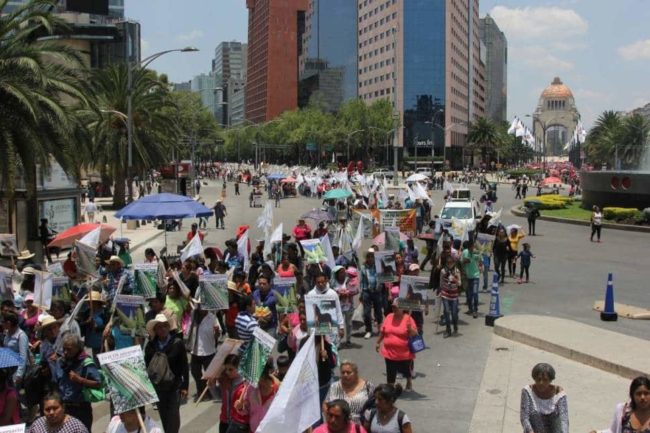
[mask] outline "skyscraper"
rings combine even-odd
[[[89,13],[93,11],[101,15],[108,7],[108,15],[113,17],[124,18],[124,0],[70,0],[69,3],[65,2],[60,2],[61,5],[56,9],[60,11],[86,12]],[[2,12],[10,12],[14,10],[19,6],[27,2],[29,0],[9,0],[7,4],[6,9]]]
[[[247,44],[235,41],[229,42],[221,42],[215,49],[215,55],[212,61],[212,70],[216,75],[220,76],[222,81],[218,85],[221,89],[222,101],[216,112],[217,120],[224,125],[230,125],[229,121],[230,117],[230,98],[229,100],[231,80],[235,80],[237,88],[233,93],[243,90],[243,82],[245,84],[247,64]]]
[[[308,105],[311,98],[318,98],[319,102],[329,111],[336,111],[342,102],[357,97],[357,4],[349,0],[309,0],[309,8],[306,15],[305,32],[303,36],[303,50],[300,57],[300,72],[299,103],[301,107]]]
[[[433,144],[436,157],[444,154],[456,167],[462,164],[462,149],[466,142],[468,123],[485,114],[484,67],[480,55],[478,0],[449,0],[439,1],[417,0],[402,1],[392,0],[358,0],[358,75],[359,96],[368,103],[380,98],[390,99],[400,116],[400,132],[397,139],[397,146],[403,146],[408,153],[431,154]]]
[[[249,11],[248,24],[248,69],[245,95],[246,119],[256,122],[262,122],[275,118],[283,112],[297,108],[298,104],[298,59],[302,49],[302,37],[305,25],[305,12],[308,7],[308,0],[246,0]]]
[[[221,101],[220,93],[217,89],[221,82],[221,77],[213,72],[207,74],[203,73],[196,76],[191,80],[191,91],[200,95],[203,106],[207,107],[213,115],[216,115],[218,109]]]
[[[497,24],[489,14],[480,20],[480,27],[481,39],[486,48],[486,94],[487,98],[486,109],[486,117],[498,122],[507,121],[507,41],[505,35],[499,28]]]

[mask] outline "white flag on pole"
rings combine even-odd
[[[101,225],[98,225],[97,228],[91,231],[82,237],[79,241],[83,243],[96,249],[100,243]]]
[[[271,201],[267,201],[265,207],[260,215],[257,219],[257,227],[264,230],[265,236],[268,236],[269,231],[272,226],[273,216],[273,204]]]
[[[315,336],[313,332],[301,348],[286,374],[282,383],[266,414],[257,429],[255,433],[302,433],[321,418],[321,409],[319,397],[318,374],[316,360]]]
[[[515,116],[512,123],[507,131],[507,134],[514,134],[515,131],[518,123],[518,118]]]
[[[180,259],[182,263],[189,258],[194,256],[203,254],[203,249],[200,237],[198,230],[197,232],[191,240],[181,251]]]
[[[237,247],[238,253],[244,257],[244,272],[248,272],[250,265],[250,261],[248,251],[248,242],[249,230],[246,230],[240,237],[237,243]]]
[[[53,283],[53,274],[46,272],[34,270],[34,304],[37,305],[43,309],[49,310],[51,306]]]
[[[362,216],[360,216],[359,221],[359,222],[355,236],[352,243],[352,246],[355,251],[359,249],[361,246],[362,241],[364,237],[364,233],[363,220],[366,219]]]
[[[329,236],[327,234],[319,239],[324,252],[327,258],[327,264],[330,268],[331,270],[336,265]]]
[[[270,243],[278,242],[282,242],[283,232],[283,223],[280,223],[273,232],[270,237],[269,242]]]
[[[515,130],[515,136],[518,137],[523,137],[525,134],[525,129],[523,124],[519,119],[516,127]]]

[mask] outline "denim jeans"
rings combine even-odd
[[[372,332],[371,310],[374,310],[375,320],[380,327],[383,319],[383,294],[381,290],[374,291],[364,290],[362,293],[361,298],[363,305],[363,315],[366,332]]]
[[[443,307],[443,312],[446,325],[447,332],[450,332],[451,328],[451,325],[453,322],[454,330],[457,330],[458,326],[458,299],[453,299],[453,300],[441,298]]]
[[[479,297],[478,295],[480,278],[469,278],[465,281],[467,281],[467,287],[466,291],[468,310],[474,313],[478,311],[478,303]]]
[[[483,267],[483,290],[488,290],[490,286],[489,277],[490,263],[490,259],[488,259],[486,263],[484,260]]]

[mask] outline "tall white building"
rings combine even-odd
[[[221,77],[221,81],[217,86],[221,88],[218,92],[218,105],[215,111],[215,116],[219,122],[225,126],[231,126],[230,120],[233,116],[231,112],[234,109],[238,109],[238,107],[231,107],[233,102],[230,98],[244,89],[246,77],[248,49],[248,44],[235,41],[230,41],[228,42],[221,42],[215,49],[215,55],[212,61],[212,73]],[[238,119],[241,113],[235,113],[234,118]],[[239,105],[244,99],[235,101]],[[231,86],[235,86],[237,88],[230,89]]]

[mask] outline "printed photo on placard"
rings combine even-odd
[[[488,255],[492,254],[492,250],[494,239],[494,235],[487,234],[483,233],[478,233],[476,238],[475,245],[475,249],[477,253]]]
[[[16,234],[0,234],[0,256],[6,256],[4,257],[15,256],[19,255],[16,238]]]
[[[139,336],[143,337],[147,335],[145,325],[144,313],[145,297],[138,295],[116,295],[115,297],[116,309],[115,307],[114,326],[122,335],[134,337]]]
[[[323,295],[312,294],[305,296],[305,304],[307,325],[309,329],[314,329],[317,335],[331,335],[336,333],[339,325],[338,321],[335,301]]]
[[[199,300],[201,304],[201,308],[205,310],[226,310],[229,308],[228,295],[228,277],[225,275],[202,275],[199,279]]]
[[[55,276],[52,280],[52,300],[60,300],[64,302],[68,305],[72,302],[72,295],[70,289],[69,279],[66,277],[59,277]]]
[[[296,291],[296,277],[277,277],[273,279],[273,291],[276,301],[276,309],[278,314],[286,314],[297,311],[297,305],[298,301]]]
[[[304,257],[308,264],[316,264],[323,263],[327,262],[327,256],[322,246],[320,239],[308,239],[306,240],[301,240],[300,243],[302,245],[304,252]]]
[[[413,311],[420,311],[424,310],[427,302],[429,291],[429,277],[402,275],[400,282],[400,286],[398,304],[401,309]]]
[[[387,282],[393,282],[398,280],[396,270],[397,270],[394,250],[384,250],[382,251],[377,251],[374,253],[377,278],[377,283],[380,284]]]
[[[158,264],[154,263],[139,263],[134,265],[134,277],[135,287],[134,294],[145,296],[145,299],[150,299],[155,298],[157,289],[158,269]]]

